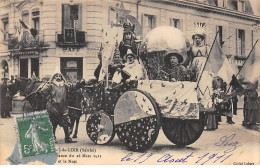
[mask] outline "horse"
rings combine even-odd
[[[82,95],[82,90],[81,88],[77,90],[69,90],[67,100],[68,98],[69,115],[71,123],[71,127],[70,134],[72,134],[73,132],[74,126],[76,123],[76,125],[73,136],[72,138],[77,138],[78,129],[79,123],[80,118],[82,114],[82,104],[81,104],[83,96]]]
[[[28,78],[20,77],[12,77],[11,83],[9,84],[8,85],[8,91],[10,96],[12,97],[19,91],[22,96],[26,96],[25,97],[29,102],[32,109],[32,110],[37,111],[43,110],[46,109],[46,103],[47,101],[39,95],[35,94],[40,85],[44,84],[43,83],[33,78],[32,79]]]
[[[19,91],[20,91],[22,96],[26,96],[25,97],[29,102],[32,108],[32,110],[37,111],[45,110],[46,108],[46,104],[48,100],[47,100],[43,97],[41,95],[37,94],[37,90],[47,83],[47,79],[46,82],[42,82],[32,78],[32,79],[28,78],[20,77],[13,78],[12,76],[11,84],[8,85],[10,95],[13,96]],[[68,95],[67,100],[68,98],[69,116],[71,121],[71,125],[70,127],[71,129],[70,133],[72,134],[75,123],[76,125],[74,133],[73,138],[77,138],[78,128],[80,118],[82,113],[81,109],[81,105],[82,93],[81,89],[75,90],[76,89],[71,89],[68,91]]]

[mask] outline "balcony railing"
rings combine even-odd
[[[86,33],[88,32],[82,31],[76,31],[73,29],[65,29],[64,32],[56,32],[56,46],[61,47],[85,47],[87,45],[86,38]]]
[[[9,37],[8,44],[8,49],[20,49],[20,50],[28,48],[40,48],[44,46],[44,31],[38,31],[36,36],[34,38],[29,31],[23,31],[23,33],[22,35],[18,35],[16,36],[12,35]]]

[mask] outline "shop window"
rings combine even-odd
[[[31,77],[34,72],[35,74],[36,75],[34,76],[39,77],[39,58],[30,58],[26,59],[22,58],[24,59],[20,59],[20,77],[30,78]]]
[[[34,72],[37,78],[38,76],[39,78],[39,58],[31,58],[31,76]]]
[[[20,77],[23,77],[28,78],[28,59],[20,59]]]
[[[63,73],[65,77],[68,81],[73,83],[77,81],[82,79],[83,67],[83,59],[81,58],[61,58],[61,69],[62,75]]]

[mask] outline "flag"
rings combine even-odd
[[[24,28],[30,31],[31,34],[34,38],[37,34],[37,30],[33,28],[32,28],[21,20],[19,20],[21,24],[23,27]]]
[[[240,71],[239,74],[240,75],[244,78],[244,82],[248,82],[255,83],[258,79],[259,81],[260,73],[259,69],[260,63],[260,59],[257,57],[260,57],[260,43],[255,42],[257,43],[255,45],[252,49],[252,50],[245,61],[246,61]]]
[[[216,74],[220,77],[228,84],[230,83],[234,74],[234,70],[230,64],[227,58],[223,52],[221,48],[217,39],[213,42],[213,45],[207,62],[205,66],[205,71],[207,71],[212,72]]]

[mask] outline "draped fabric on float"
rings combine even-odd
[[[137,89],[139,89],[148,93],[154,98],[155,102],[159,105],[161,112],[163,116],[168,118],[189,119],[199,119],[199,106],[197,98],[197,95],[196,82],[182,81],[184,82],[174,82],[155,80],[151,81],[147,81],[143,80],[144,81],[138,81],[138,84]],[[158,94],[158,93],[162,93],[163,94]]]

